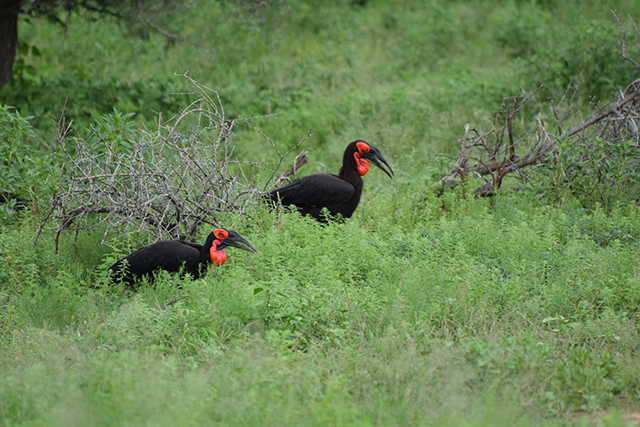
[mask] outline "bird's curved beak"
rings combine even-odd
[[[378,149],[375,147],[370,145],[370,151],[362,154],[362,158],[366,159],[382,170],[392,179],[394,174],[389,164]],[[382,162],[389,169],[387,171],[380,162]]]
[[[247,251],[257,253],[257,250],[246,240],[242,237],[236,232],[232,230],[227,230],[229,236],[224,240],[225,246],[235,247]]]

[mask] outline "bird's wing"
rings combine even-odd
[[[162,241],[143,248],[122,259],[128,262],[130,272],[134,274],[145,274],[160,268],[172,272],[177,271],[184,265],[188,267],[198,262],[200,255],[200,251],[196,244],[191,243],[178,240]]]
[[[317,173],[297,179],[291,183],[279,188],[272,190],[269,194],[270,198],[275,201],[280,200],[283,205],[295,205],[299,207],[308,206],[313,206],[328,207],[342,204],[348,202],[353,196],[355,192],[353,185],[333,174],[323,173]]]

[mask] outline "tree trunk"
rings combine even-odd
[[[19,1],[2,2],[4,6],[7,3],[15,3],[17,7],[3,7],[4,10],[0,10],[0,87],[11,82],[14,63],[16,54],[17,40],[18,35],[17,30],[18,19]]]

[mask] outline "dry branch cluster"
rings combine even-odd
[[[439,189],[456,186],[459,180],[474,176],[484,179],[485,183],[475,190],[475,194],[483,196],[493,195],[500,187],[505,177],[515,174],[525,177],[523,168],[548,161],[559,141],[571,138],[601,138],[613,143],[625,141],[632,141],[639,146],[638,125],[640,118],[640,78],[631,83],[615,98],[606,105],[597,107],[595,112],[585,120],[581,120],[580,114],[572,108],[578,85],[568,88],[566,92],[553,99],[549,99],[549,116],[543,119],[540,115],[536,123],[526,126],[520,115],[524,106],[536,93],[528,95],[522,90],[514,97],[503,98],[502,109],[495,114],[490,126],[487,130],[466,126],[459,153],[454,165],[439,183]],[[622,31],[622,57],[640,70],[640,65],[627,55],[624,31],[620,23]],[[632,20],[634,30],[640,37],[640,32]],[[570,123],[578,123],[570,127]]]
[[[484,178],[486,182],[475,190],[475,194],[483,196],[493,195],[500,187],[504,178],[510,174],[517,173],[524,177],[523,168],[547,161],[559,141],[568,138],[600,137],[611,142],[627,140],[638,142],[638,123],[640,119],[640,80],[636,80],[614,101],[577,125],[565,130],[564,123],[570,117],[578,117],[576,113],[568,107],[560,114],[565,102],[571,99],[568,92],[562,95],[558,104],[550,100],[551,117],[549,121],[540,119],[534,124],[533,129],[527,129],[517,119],[521,109],[531,97],[521,91],[516,97],[503,99],[503,109],[495,114],[491,127],[487,131],[466,126],[459,154],[455,164],[438,184],[442,187],[457,186],[457,180],[472,176]]]
[[[253,118],[227,120],[218,92],[205,87],[185,76],[193,84],[195,99],[178,116],[166,123],[160,123],[154,133],[144,131],[126,132],[124,140],[107,131],[92,128],[95,138],[93,144],[75,136],[68,141],[68,126],[61,131],[59,140],[66,159],[60,179],[60,186],[42,226],[54,219],[57,243],[61,232],[67,229],[90,229],[104,231],[103,242],[108,242],[112,236],[121,236],[147,231],[149,239],[193,237],[200,226],[205,224],[214,227],[221,224],[233,214],[234,218],[251,216],[249,207],[257,200],[256,194],[261,191],[244,172],[243,168],[265,168],[264,164],[233,161],[233,148],[230,141],[238,122],[247,122]],[[270,139],[281,160],[289,153],[281,154]]]

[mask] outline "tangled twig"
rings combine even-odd
[[[37,234],[36,241],[45,226],[54,221],[56,248],[61,234],[66,229],[103,231],[103,243],[108,244],[113,237],[146,232],[147,240],[163,238],[193,238],[200,226],[221,224],[231,217],[251,220],[251,207],[258,199],[257,195],[262,191],[254,182],[253,174],[246,175],[242,166],[267,169],[266,164],[245,162],[235,159],[234,148],[230,141],[237,126],[243,122],[257,130],[250,120],[271,116],[227,119],[219,93],[204,86],[184,75],[194,87],[193,100],[174,118],[163,123],[159,118],[157,130],[150,132],[141,130],[131,131],[121,125],[92,127],[91,138],[68,137],[63,115],[59,124],[59,143],[66,159],[61,173],[59,186]],[[283,154],[276,148],[279,158],[278,167],[290,152]],[[274,147],[274,142],[261,133]]]

